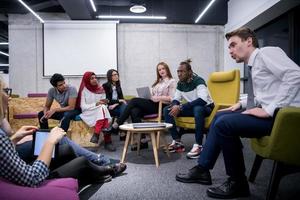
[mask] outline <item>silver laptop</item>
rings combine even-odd
[[[136,92],[137,90],[138,97],[147,99],[151,99],[151,95],[152,97],[150,90],[150,88],[148,87],[143,87],[139,88],[136,88]]]

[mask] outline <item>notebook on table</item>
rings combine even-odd
[[[133,123],[133,128],[137,129],[140,128],[165,128],[166,126],[166,124],[162,123]]]
[[[141,88],[136,88],[136,89],[138,96],[138,97],[147,99],[151,99],[151,95],[152,97],[150,90],[150,88],[148,87],[139,87]]]

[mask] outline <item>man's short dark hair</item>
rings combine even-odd
[[[250,29],[251,28],[246,27],[243,27],[239,28],[233,31],[226,34],[225,36],[228,41],[231,37],[236,36],[240,37],[242,40],[243,41],[247,40],[249,37],[253,39],[252,40],[253,47],[257,48],[259,47],[258,40],[257,40],[255,32]]]
[[[50,80],[50,82],[53,87],[57,87],[57,83],[61,81],[64,81],[65,79],[63,75],[61,74],[56,73],[54,74],[53,75]]]

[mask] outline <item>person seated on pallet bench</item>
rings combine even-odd
[[[81,119],[90,127],[94,127],[94,133],[90,140],[93,143],[98,144],[99,140],[100,133],[102,132],[104,137],[104,146],[106,150],[111,151],[116,151],[116,147],[112,143],[110,131],[111,131],[111,125],[110,127],[111,117],[109,111],[107,107],[108,100],[106,99],[106,95],[104,90],[102,86],[100,85],[94,72],[85,72],[82,79],[79,90],[76,106],[81,108],[82,112],[80,115]]]
[[[77,109],[75,109],[75,105],[77,96],[77,91],[75,87],[65,83],[65,79],[63,75],[56,73],[51,77],[50,82],[53,87],[49,89],[46,102],[43,110],[38,113],[39,124],[41,129],[48,129],[48,119],[52,119],[61,120],[60,127],[66,132],[67,132],[70,124],[70,120],[74,119],[81,111]],[[51,108],[54,99],[60,104],[60,108]]]
[[[114,69],[111,69],[107,71],[107,82],[102,85],[104,89],[106,94],[106,98],[108,99],[108,108],[110,113],[112,117],[116,117],[119,118],[124,111],[127,105],[127,103],[125,99],[124,98],[122,89],[119,77],[119,75],[118,71]],[[121,132],[120,134],[120,140],[125,140],[126,135],[121,135]],[[112,132],[116,132],[115,133],[119,132],[118,128],[112,130]]]

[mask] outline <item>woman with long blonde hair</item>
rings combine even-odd
[[[133,123],[137,123],[141,122],[144,115],[148,115],[150,114],[157,113],[159,105],[159,101],[163,101],[163,108],[170,103],[175,92],[176,86],[176,82],[173,78],[168,65],[164,62],[159,62],[156,67],[156,73],[157,77],[155,81],[152,86],[151,91],[152,94],[151,99],[139,98],[134,98],[130,100],[127,106],[124,111],[118,119],[117,122],[118,125],[122,125],[129,116],[130,116]],[[147,143],[141,143],[141,148],[147,148]],[[132,150],[136,150],[135,146]]]

